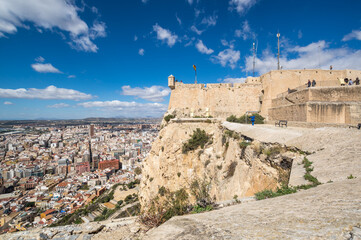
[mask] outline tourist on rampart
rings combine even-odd
[[[308,80],[307,85],[308,88],[311,87],[311,82],[312,81]]]
[[[314,79],[312,82],[312,87],[315,87],[316,85],[316,81]]]
[[[348,80],[349,82],[348,78],[345,78],[344,81],[347,86],[348,84]]]
[[[352,79],[350,79],[348,85],[353,85],[353,83]]]
[[[333,68],[332,64],[331,66],[330,64],[330,70],[334,69]]]
[[[360,81],[358,77],[357,77],[355,81],[355,85],[360,85]]]

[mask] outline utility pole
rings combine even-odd
[[[253,77],[255,77],[255,44],[253,41]]]
[[[278,61],[278,70],[280,70],[280,58],[279,60],[280,54],[280,41],[279,40],[280,34],[278,31],[277,35],[278,41],[278,53],[277,57]]]

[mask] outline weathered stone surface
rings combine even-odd
[[[224,122],[223,125],[228,129],[233,130],[252,138],[263,142],[280,143],[289,146],[294,146],[304,151],[313,153],[306,157],[313,162],[314,171],[312,173],[313,176],[317,177],[320,182],[325,183],[329,181],[341,181],[352,175],[361,178],[361,146],[360,142],[361,136],[361,131],[356,129],[336,128],[319,128],[315,129],[303,128],[296,128],[292,127],[284,128],[275,127],[270,125],[259,125],[253,126],[242,124]],[[303,175],[296,171],[291,171],[290,181],[299,181],[295,178],[302,179]]]
[[[19,232],[8,234],[0,235],[0,240],[9,240],[7,239],[15,240],[24,239],[22,240],[38,239],[36,240],[44,239],[65,240],[63,239],[74,240],[104,239],[116,239],[120,240],[127,239],[131,239],[140,236],[144,233],[144,230],[139,223],[136,222],[137,218],[135,217],[130,217],[128,218],[118,219],[103,221],[99,223],[98,222],[94,222],[76,225],[61,226],[52,228],[40,228],[32,229],[28,231]]]
[[[239,145],[241,141],[228,136],[226,142],[221,143],[225,134],[221,125],[217,123],[179,121],[170,123],[160,131],[158,139],[153,143],[151,152],[144,162],[142,172],[143,176],[140,187],[140,201],[143,208],[149,207],[149,202],[157,196],[160,188],[163,187],[171,191],[176,191],[182,188],[189,189],[190,184],[195,180],[204,181],[209,183],[209,193],[212,199],[216,201],[221,201],[232,200],[235,195],[242,197],[253,196],[255,193],[265,189],[274,189],[280,186],[281,174],[280,170],[274,167],[280,164],[281,156],[271,159],[266,159],[266,156],[261,154],[261,143],[256,141],[250,146],[243,150]],[[203,149],[199,148],[186,154],[182,154],[182,147],[185,142],[188,141],[196,128],[199,128],[211,136],[211,143],[207,144]],[[294,156],[283,157],[290,160],[298,154],[290,153]],[[194,202],[194,197],[189,199]]]
[[[150,240],[173,239],[351,239],[346,237],[351,233],[355,236],[359,235],[361,219],[361,179],[353,179],[351,180],[345,180],[335,183],[324,184],[312,189],[301,191],[297,193],[276,198],[246,203],[225,208],[215,211],[199,214],[175,217],[159,227],[148,232],[144,239]]]

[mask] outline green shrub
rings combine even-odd
[[[277,146],[276,147],[272,147],[263,149],[262,152],[264,154],[268,157],[269,157],[279,154],[281,152],[281,148]]]
[[[133,197],[132,195],[127,195],[125,199],[124,198],[124,202],[127,204],[130,203]]]
[[[246,115],[242,115],[242,116],[238,118],[234,115],[232,115],[226,119],[229,122],[242,123],[246,123]],[[264,119],[266,119],[259,114],[257,113],[254,114],[250,115],[253,116],[255,116],[255,124],[264,124]],[[250,116],[248,116],[247,123],[250,124],[251,124]]]
[[[264,190],[255,194],[256,199],[259,200],[270,198],[272,198],[276,197],[293,193],[297,192],[297,188],[291,187],[289,187],[285,185],[284,184],[281,188],[277,188],[277,189],[275,192],[271,190]]]
[[[140,167],[136,167],[138,168],[135,168],[134,173],[135,171],[135,174],[139,175],[143,172],[142,171]]]
[[[160,196],[164,196],[167,191],[167,189],[163,186],[159,188],[158,192]]]
[[[225,136],[228,137],[233,138],[237,140],[240,138],[239,134],[236,132],[230,130],[226,130],[225,132]]]
[[[233,176],[237,165],[237,163],[238,162],[234,161],[228,166],[227,173],[227,174],[225,178],[229,178]]]
[[[239,145],[241,149],[244,149],[251,144],[250,142],[242,141]]]
[[[182,149],[182,153],[185,154],[198,148],[199,147],[204,148],[205,144],[207,144],[210,139],[210,136],[206,134],[207,133],[203,130],[200,130],[198,127],[193,133],[193,134],[189,140],[185,143],[183,145]]]
[[[227,139],[225,135],[222,135],[222,147],[227,141]]]
[[[312,163],[313,162],[309,161],[305,156],[304,159],[302,162],[304,165],[304,167],[307,173],[309,173],[313,171],[313,168],[311,167]]]
[[[206,207],[202,207],[198,205],[195,205],[192,210],[191,213],[199,213],[213,210],[213,206],[211,205],[207,205]]]
[[[346,178],[349,179],[353,179],[357,177],[355,177],[351,174],[349,174],[351,175]]]
[[[309,173],[307,173],[304,175],[304,179],[307,180],[313,184],[311,185],[320,185],[320,183],[317,178],[313,176]]]
[[[306,174],[304,175],[304,179],[309,181],[310,183],[311,181],[311,187],[314,187],[321,184],[316,177],[312,176],[311,173],[313,171],[312,162],[310,161],[305,157],[304,156],[304,160],[302,162],[306,171]]]
[[[205,181],[206,180],[201,181],[197,179],[194,179],[190,186],[190,190],[193,196],[195,197],[197,201],[197,205],[201,206],[202,207],[206,207],[206,206],[211,204],[211,200],[209,194],[209,190],[210,184]]]
[[[82,218],[77,218],[74,222],[76,224],[80,224],[84,222],[80,219]]]
[[[226,120],[229,122],[238,122],[238,118],[234,115],[230,115],[232,116],[229,116]]]
[[[108,210],[107,209],[106,207],[102,212],[102,215],[106,215]]]
[[[175,118],[175,116],[170,114],[166,116],[165,115],[164,120],[168,123],[171,119]]]
[[[131,182],[127,184],[128,189],[132,189],[135,188],[136,185],[140,183],[140,181],[141,180],[137,179],[136,180]]]

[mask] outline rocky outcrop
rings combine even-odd
[[[74,240],[86,240],[91,239],[98,240],[108,239],[121,240],[128,240],[141,238],[145,234],[145,230],[136,220],[138,219],[135,217],[131,217],[129,218],[117,219],[109,221],[86,223],[85,224],[62,226],[49,228],[37,228],[27,231],[23,231],[9,234],[0,235],[0,240],[16,240],[41,239]]]
[[[188,189],[193,180],[200,180],[208,183],[210,197],[217,202],[234,199],[235,194],[239,197],[253,196],[257,192],[266,189],[274,189],[280,186],[282,182],[287,184],[292,160],[301,156],[296,152],[291,152],[284,146],[277,144],[269,144],[243,138],[238,134],[228,131],[217,121],[206,119],[179,119],[170,121],[160,132],[157,140],[153,143],[151,152],[143,164],[140,194],[140,199],[143,209],[148,207],[150,201],[158,195],[159,189],[164,188],[170,191],[176,191],[182,188]],[[210,140],[204,147],[182,154],[182,146],[191,136],[197,128],[204,130],[210,136]],[[196,200],[191,198],[192,203]]]
[[[346,179],[340,182],[324,184],[312,189],[306,190],[293,194],[266,200],[250,202],[229,207],[214,211],[198,214],[175,217],[170,220],[159,227],[149,231],[144,239],[150,240],[181,239],[197,239],[201,240],[216,239],[318,239],[343,239],[347,240],[356,239],[361,239],[361,218],[360,213],[361,209],[360,205],[361,193],[361,179]]]

